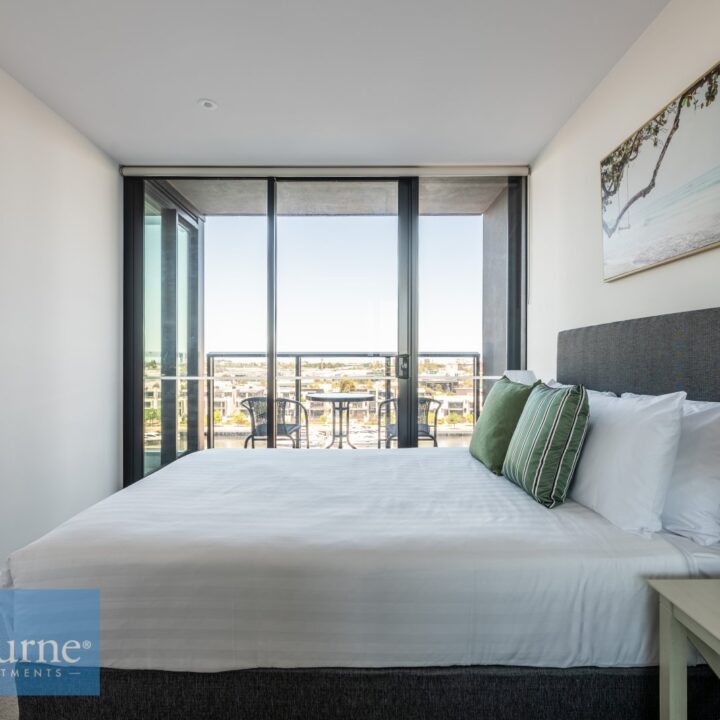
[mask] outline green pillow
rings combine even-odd
[[[469,448],[471,454],[495,474],[501,473],[505,456],[516,426],[534,386],[517,383],[503,377],[492,388],[485,401],[482,411],[474,429]]]
[[[587,428],[589,409],[587,392],[582,385],[556,389],[540,384],[532,390],[513,435],[503,466],[503,474],[522,488],[538,502],[550,508],[564,501],[574,473],[583,445]]]

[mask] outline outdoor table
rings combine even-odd
[[[337,440],[338,448],[342,449],[344,439],[351,448],[357,449],[351,442],[349,436],[349,410],[352,403],[368,401],[375,399],[373,394],[365,392],[337,392],[333,393],[317,392],[312,392],[307,395],[308,400],[312,401],[332,403],[332,437],[331,441],[325,448],[332,448]],[[343,430],[343,413],[345,413],[346,423],[344,433]],[[337,421],[337,432],[336,429],[336,419]]]

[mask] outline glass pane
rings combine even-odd
[[[205,301],[205,348],[213,381],[208,399],[211,404],[210,421],[215,447],[243,447],[251,442],[251,412],[255,412],[256,425],[255,444],[264,446],[266,441],[258,408],[264,404],[267,393],[267,216],[267,182],[251,180],[193,180],[184,182],[182,188],[195,203],[199,203],[206,216],[204,233]]]
[[[189,324],[188,306],[189,298],[189,252],[190,232],[181,223],[178,227],[177,238],[177,346],[176,374],[179,378],[188,376],[189,338],[188,334]],[[188,448],[188,381],[179,379],[176,386],[177,437],[176,444],[176,452],[178,456],[186,452]]]
[[[267,344],[267,316],[266,312],[267,294],[267,218],[252,216],[208,216],[205,223],[205,348],[208,353],[227,351],[265,352]]]
[[[378,447],[379,438],[378,409],[383,400],[398,396],[393,363],[397,345],[397,319],[398,189],[395,181],[287,181],[278,183],[277,254],[277,288],[278,396],[301,402],[309,417],[309,445],[313,447],[338,446]],[[279,418],[279,429],[296,438],[293,413],[298,411],[294,405],[285,423]],[[330,393],[344,393],[333,401],[326,395]],[[291,439],[279,437],[279,444],[289,444]],[[307,442],[301,429],[302,445]]]
[[[189,317],[188,312],[189,290],[189,230],[182,224],[178,226],[177,243],[177,364],[176,375],[181,376],[188,376],[188,360],[189,348],[188,341]]]
[[[145,204],[144,221],[144,408],[144,475],[159,468],[161,463],[161,427],[162,415],[161,392],[161,328],[162,324],[161,305],[161,215],[159,206],[147,197]]]
[[[188,380],[178,380],[176,383],[177,431],[176,450],[177,457],[188,451],[188,416],[189,412],[188,399]]]
[[[499,355],[505,352],[507,308],[507,253],[508,229],[507,178],[432,178],[420,180],[419,257],[419,317],[418,432],[420,444],[437,442],[440,446],[468,446],[475,419],[481,408],[484,385],[483,371],[484,355],[491,351]],[[503,348],[497,347],[502,338]]]
[[[191,316],[197,304],[197,263],[192,261],[197,247],[197,229],[189,218],[149,180],[145,186],[144,239],[144,475],[172,461],[179,455],[198,448],[198,425],[202,404],[199,400],[197,380],[187,380],[189,375],[198,376],[197,351],[196,324]]]

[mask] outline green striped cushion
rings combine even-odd
[[[589,409],[587,393],[583,386],[555,389],[541,384],[534,388],[527,401],[510,443],[503,467],[503,475],[521,487],[537,501],[550,508],[564,501],[581,452],[586,433]]]

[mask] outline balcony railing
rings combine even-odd
[[[310,446],[323,447],[329,432],[329,409],[306,399],[307,392],[348,390],[362,390],[374,394],[373,400],[352,407],[351,416],[355,424],[355,438],[359,446],[372,447],[377,445],[377,420],[378,404],[383,400],[397,397],[396,354],[387,352],[278,352],[277,395],[304,403],[310,413]],[[455,352],[424,352],[419,354],[418,395],[440,399],[441,405],[438,414],[438,438],[441,444],[465,444],[482,406],[484,381],[497,378],[482,375],[482,356],[476,352],[459,351]],[[208,398],[207,407],[207,445],[212,448],[219,445],[242,446],[250,431],[249,420],[240,404],[243,398],[266,395],[266,354],[257,352],[213,352],[207,354]]]

